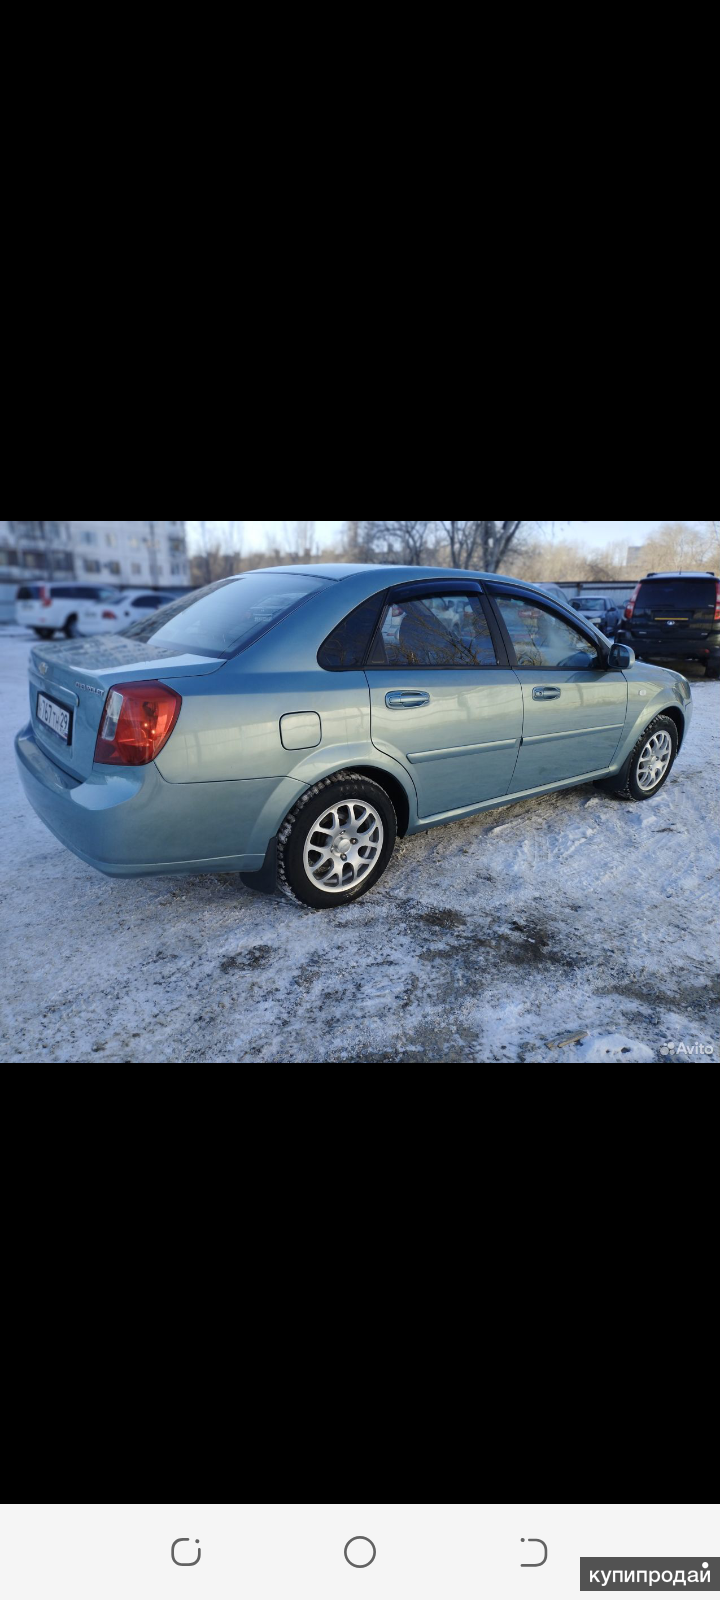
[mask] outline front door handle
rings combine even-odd
[[[423,691],[393,691],[387,693],[385,699],[387,707],[391,709],[397,709],[421,707],[430,704],[430,695]]]
[[[561,696],[561,689],[557,687],[535,687],[533,690],[533,699],[541,701],[546,700],[555,700]]]

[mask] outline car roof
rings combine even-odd
[[[674,570],[670,571],[661,571],[648,573],[643,581],[657,578],[661,579],[666,578],[681,578],[685,579],[692,578],[705,579],[709,577],[715,579],[716,575],[714,571],[695,571]]]
[[[257,568],[241,574],[234,575],[236,580],[250,575],[274,573],[313,576],[333,581],[341,581],[355,576],[375,574],[379,579],[378,588],[383,587],[383,579],[388,584],[398,585],[415,581],[459,579],[502,583],[531,592],[542,592],[542,586],[504,574],[444,567],[405,566],[382,563],[327,563],[323,564],[292,565]]]

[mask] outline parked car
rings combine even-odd
[[[129,591],[121,595],[117,603],[113,608],[116,614],[116,622],[112,631],[120,632],[143,617],[149,612],[155,612],[162,607],[175,601],[179,595],[170,591],[141,590],[139,591]]]
[[[111,624],[116,625],[117,619],[113,608],[120,598],[121,590],[113,586],[69,583],[30,583],[19,586],[15,607],[16,621],[21,625],[32,628],[40,639],[51,639],[56,631],[63,631],[68,638],[113,631]]]
[[[617,635],[617,640],[630,646],[642,660],[696,660],[705,666],[707,678],[718,678],[720,674],[720,582],[712,572],[650,573],[639,583],[627,607]]]
[[[670,772],[692,717],[688,680],[672,670],[637,664],[632,649],[607,642],[594,628],[532,586],[494,575],[428,569],[331,565],[266,569],[233,577],[186,596],[114,637],[34,645],[30,652],[30,720],[15,739],[17,762],[27,796],[44,823],[79,857],[110,876],[237,871],[245,884],[264,892],[281,891],[318,909],[345,904],[375,886],[389,863],[397,834],[410,834],[522,799],[595,780],[623,798],[640,801],[657,796]],[[447,624],[462,600],[462,634]],[[385,628],[396,607],[402,612],[398,634]]]
[[[572,606],[581,613],[609,638],[614,638],[622,617],[622,610],[614,600],[606,596],[588,595],[582,595],[572,600]]]

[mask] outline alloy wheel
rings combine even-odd
[[[313,886],[329,893],[342,893],[355,887],[372,871],[380,856],[384,841],[384,826],[379,812],[364,800],[351,798],[329,808],[313,825],[306,839],[303,855],[305,871]]]
[[[669,733],[663,730],[652,735],[645,746],[639,758],[637,774],[638,787],[647,793],[656,788],[666,773],[672,758],[673,748]]]

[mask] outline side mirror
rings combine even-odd
[[[623,644],[614,643],[611,648],[609,653],[608,664],[611,669],[620,670],[628,670],[634,666],[636,659],[635,652],[629,647]]]

